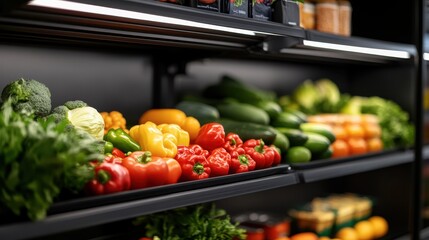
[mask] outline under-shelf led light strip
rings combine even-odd
[[[327,43],[323,42],[313,41],[307,40],[303,40],[303,45],[305,46],[325,49],[336,50],[357,53],[361,53],[370,55],[374,55],[388,57],[398,58],[405,59],[410,59],[410,55],[407,51],[391,50],[375,48],[360,47],[347,45]]]
[[[66,10],[89,13],[103,15],[148,21],[151,22],[164,23],[168,24],[200,28],[220,31],[233,33],[245,35],[254,36],[257,34],[272,35],[277,35],[268,33],[236,28],[215,25],[180,19],[178,18],[168,17],[132,11],[112,8],[100,6],[69,1],[63,0],[33,0],[28,3],[29,6],[43,7]]]

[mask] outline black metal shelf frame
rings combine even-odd
[[[276,23],[237,18],[223,14],[200,11],[195,9],[152,1],[134,0],[72,0],[77,3],[92,4],[113,8],[170,17],[219,26],[253,31],[255,35],[245,35],[232,32],[168,24],[144,20],[115,17],[97,14],[71,12],[64,10],[55,10],[39,7],[22,7],[9,11],[0,17],[0,28],[4,37],[26,39],[30,41],[33,34],[41,39],[47,38],[55,40],[66,39],[73,41],[86,40],[98,42],[110,41],[121,44],[151,45],[201,49],[208,50],[246,50],[250,46],[259,46],[262,52],[274,53],[281,58],[282,49],[286,49],[283,54],[293,53],[309,59],[323,55],[328,58],[355,60],[361,62],[395,63],[416,64],[417,50],[413,45],[384,42],[354,37],[347,38],[290,27]],[[414,162],[418,158],[412,149],[402,152],[388,153],[378,156],[311,169],[299,170],[293,173],[275,175],[241,182],[231,183],[125,202],[56,214],[36,223],[26,222],[0,226],[0,239],[22,239],[46,236],[52,234],[84,228],[184,206],[217,200],[302,183],[314,182]],[[404,59],[358,53],[339,52],[334,50],[309,49],[304,45],[304,40],[351,46],[397,51],[409,54],[409,58]],[[425,149],[425,156],[429,156],[429,149]],[[416,131],[423,130],[418,125]],[[275,39],[275,43],[268,40]],[[416,192],[416,199],[420,196]],[[417,111],[417,116],[422,112]],[[418,145],[415,151],[419,151]]]

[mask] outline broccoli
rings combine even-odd
[[[28,80],[22,78],[12,82],[5,86],[1,94],[2,101],[6,101],[6,99],[11,98],[13,107],[15,111],[23,113],[33,113],[37,117],[42,117],[46,116],[50,113],[51,109],[51,95],[50,91],[44,84],[32,79]]]

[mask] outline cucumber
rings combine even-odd
[[[309,162],[311,159],[312,155],[310,151],[306,148],[302,146],[294,146],[296,147],[292,147],[287,151],[286,156],[286,161],[290,163],[302,163]]]
[[[329,148],[325,151],[321,153],[314,155],[312,155],[312,160],[318,160],[331,158],[331,157],[333,153],[333,149],[330,145]]]
[[[334,142],[336,138],[333,131],[332,131],[331,127],[325,124],[317,123],[302,123],[300,126],[300,127],[303,132],[316,133],[324,136],[329,139],[330,143],[332,143]]]
[[[202,119],[219,119],[220,115],[218,110],[214,107],[210,105],[202,103],[197,102],[185,101],[180,101],[176,106],[176,108],[183,111],[187,116],[191,116],[194,117],[199,120]]]
[[[263,101],[255,104],[255,105],[263,110],[269,115],[270,119],[275,119],[282,111],[282,110],[279,104],[273,101]]]
[[[276,136],[276,131],[272,127],[265,125],[257,124],[253,123],[236,121],[228,119],[221,119],[223,118],[209,121],[202,121],[202,125],[208,122],[217,122],[223,125],[226,134],[232,132],[238,134],[243,141],[251,139],[262,139],[266,145],[270,145],[274,143]]]
[[[273,144],[278,148],[279,148],[282,153],[286,151],[289,148],[290,144],[288,138],[283,134],[277,130],[273,128],[276,132],[276,136]]]
[[[285,112],[290,113],[296,116],[300,119],[302,123],[306,123],[307,121],[307,115],[304,113],[296,109],[289,108],[282,110]]]
[[[203,90],[203,94],[205,97],[222,99],[220,98],[234,98],[241,102],[251,104],[255,104],[262,101],[273,101],[276,99],[276,95],[274,92],[263,90],[258,89],[249,85],[247,85],[239,81],[228,76],[223,76],[223,78],[216,84],[209,86]]]
[[[303,146],[310,150],[313,155],[316,155],[324,152],[329,149],[330,143],[329,139],[322,135],[315,133],[307,133],[308,139],[306,143]]]
[[[291,147],[292,146],[300,146],[304,145],[307,141],[308,140],[308,136],[305,133],[298,129],[282,128],[275,128],[277,131],[285,135],[289,141]]]
[[[293,114],[285,112],[281,112],[272,122],[271,125],[275,127],[292,128],[299,129],[302,122],[298,117]]]
[[[249,104],[241,103],[227,103],[223,104],[217,105],[217,108],[220,114],[221,118],[225,118],[238,121],[255,123],[258,124],[268,125],[270,120],[268,114],[263,110],[255,106]]]

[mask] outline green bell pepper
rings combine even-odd
[[[112,143],[108,141],[105,141],[104,152],[105,154],[112,153],[114,147]]]
[[[141,148],[139,144],[133,139],[132,139],[130,135],[126,133],[123,129],[119,128],[117,129],[110,129],[104,136],[104,140],[112,143],[114,147],[119,149],[125,153],[130,152],[138,151],[142,149]]]

